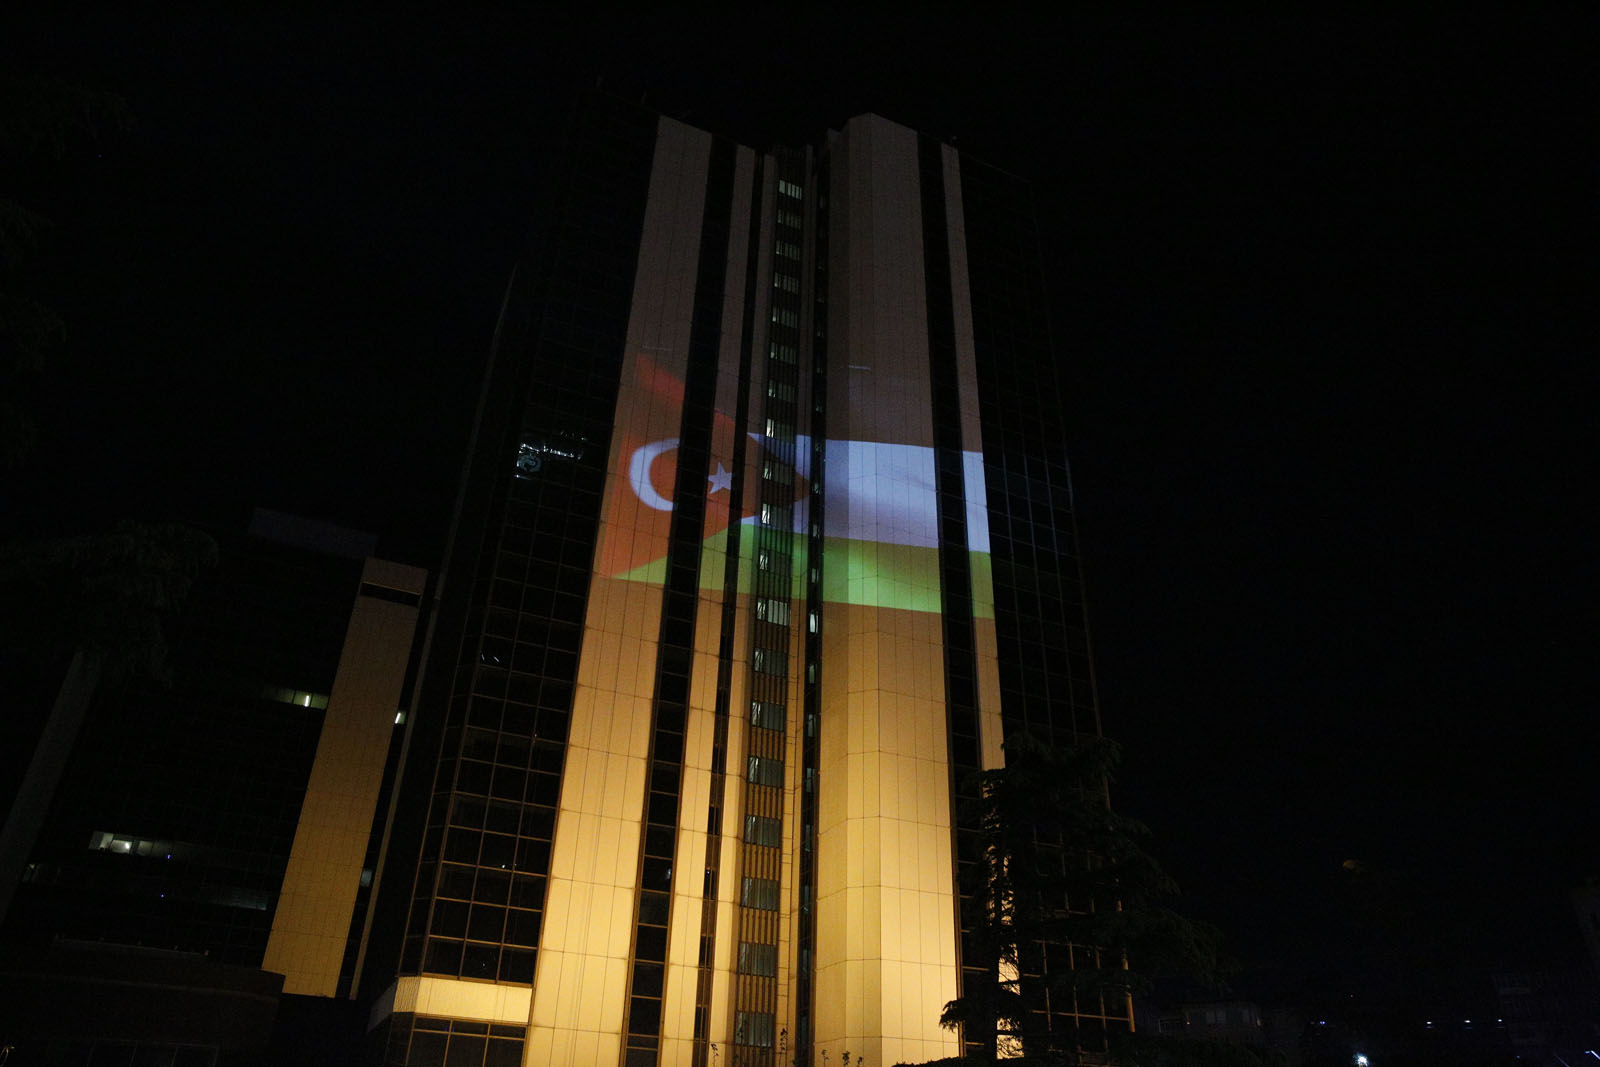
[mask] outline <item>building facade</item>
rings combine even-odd
[[[185,608],[167,620],[169,679],[102,678],[69,726],[71,686],[63,686],[26,776],[42,784],[28,825],[29,804],[12,805],[5,839],[18,850],[20,878],[0,919],[0,1044],[43,1063],[256,1063],[266,1048],[283,992],[333,1000],[350,995],[378,849],[371,830],[398,762],[401,710],[427,572],[373,557],[372,536],[279,512],[257,511],[248,531],[217,531],[218,564],[199,578]],[[55,749],[60,767],[46,775]]]
[[[928,137],[869,114],[810,148],[756,151],[614,101],[587,100],[544,202],[554,207],[506,301],[461,492],[363,968],[377,1053],[386,1064],[726,1064],[922,1062],[961,1051],[939,1014],[963,987],[963,794],[973,772],[1002,763],[1002,737],[1018,729],[1055,742],[1098,731],[1045,291],[1027,186]],[[1052,1002],[1061,1024],[1103,1026],[1105,1011]]]

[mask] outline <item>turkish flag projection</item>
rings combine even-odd
[[[663,576],[678,475],[677,451],[684,396],[684,383],[647,356],[639,354],[629,362],[634,371],[633,380],[622,382],[618,402],[616,463],[608,489],[608,502],[596,562],[599,574],[660,582]],[[731,469],[735,428],[734,419],[719,410],[713,415],[712,454],[707,480],[704,539],[719,537],[729,524],[729,509],[735,477],[740,473]],[[759,509],[758,493],[745,490],[740,521],[752,518]],[[809,481],[795,473],[792,500],[803,500],[809,492]],[[766,439],[758,434],[750,434],[758,449]]]

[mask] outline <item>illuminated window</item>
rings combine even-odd
[[[795,312],[785,309],[774,307],[772,313],[772,322],[781,324],[787,326],[794,327],[798,325],[798,316]]]
[[[761,505],[761,523],[771,527],[786,528],[790,525],[791,517],[791,510],[787,507],[766,502]]]
[[[779,847],[781,840],[781,824],[779,819],[751,815],[746,817],[744,840],[748,843],[768,847]]]
[[[738,955],[738,973],[766,976],[775,976],[777,957],[776,946],[741,942]]]
[[[758,553],[758,569],[764,572],[777,573],[787,573],[790,565],[789,557],[786,553],[776,552],[769,549],[761,549]]]
[[[767,598],[759,598],[756,603],[756,614],[758,619],[780,625],[788,624],[790,607],[788,602],[782,600]]]
[[[752,756],[747,759],[747,782],[777,788],[782,788],[784,775],[784,765],[782,760]]]
[[[815,633],[819,632],[819,617],[816,611],[812,611],[808,613],[808,632]]]
[[[781,677],[786,671],[786,655],[781,652],[765,649],[756,649],[754,655],[754,668],[757,672]]]
[[[796,199],[801,199],[803,195],[803,187],[797,184],[781,179],[778,182],[778,190],[780,194]]]
[[[757,700],[751,700],[751,722],[754,726],[766,729],[782,731],[785,725],[785,710],[781,705],[769,702]]]
[[[794,475],[793,468],[787,464],[771,459],[766,459],[763,464],[763,478],[784,485],[792,484]]]
[[[785,400],[793,400],[795,395],[794,386],[790,383],[773,380],[769,380],[767,391],[769,397]]]
[[[802,227],[802,217],[800,213],[782,208],[779,208],[777,212],[777,221],[781,224],[797,228]]]
[[[769,354],[774,361],[786,364],[793,364],[796,359],[797,351],[794,346],[776,342],[772,342],[769,347]]]
[[[782,273],[775,273],[773,279],[774,288],[795,294],[799,294],[799,280],[794,276]]]
[[[784,441],[792,440],[794,431],[792,426],[768,416],[765,424],[766,436],[773,439]]]
[[[192,858],[194,846],[170,841],[142,838],[131,835],[100,831],[91,833],[88,850],[109,852],[114,854],[147,857],[170,860],[176,856],[180,859]]]
[[[778,256],[798,260],[800,257],[800,249],[792,243],[779,240],[775,242],[775,251]]]
[[[739,1045],[769,1048],[774,1044],[775,1022],[771,1013],[738,1012],[736,1016],[734,1042]]]
[[[260,697],[266,700],[294,705],[299,707],[315,709],[327,709],[328,695],[271,685],[261,688]]]
[[[780,887],[776,880],[746,877],[743,881],[741,902],[744,906],[761,910],[777,911],[779,904]]]

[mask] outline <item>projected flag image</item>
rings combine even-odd
[[[938,523],[935,449],[925,446],[882,441],[828,439],[824,447],[827,493],[822,511],[825,549],[824,598],[830,601],[927,611],[940,610],[937,582]],[[607,516],[597,555],[597,571],[610,577],[658,583],[662,580],[678,476],[677,451],[684,388],[681,380],[645,355],[630,361],[634,374],[621,388],[615,476],[608,491]],[[706,485],[706,543],[718,549],[725,542],[736,477],[732,458],[733,418],[720,410],[714,414],[713,453]],[[812,440],[801,434],[795,438],[794,508],[762,515],[755,491],[744,491],[738,523],[752,526],[764,521],[792,523],[796,534],[806,534],[812,516]],[[981,453],[963,452],[967,541],[975,572],[988,569],[989,539]],[[747,449],[757,449],[756,473],[774,455],[776,440],[761,432],[749,432]],[[702,568],[702,584],[720,588],[721,568]],[[803,574],[805,537],[796,537],[795,574]],[[739,539],[747,556],[755,539]]]

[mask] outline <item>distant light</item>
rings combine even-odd
[[[404,711],[399,711],[396,715],[394,721],[396,725],[404,723]]]
[[[309,693],[303,695],[303,707],[310,707],[311,701],[311,697]]]
[[[1360,1053],[1356,1053],[1353,1058],[1355,1067],[1369,1067],[1369,1058],[1364,1054]]]

